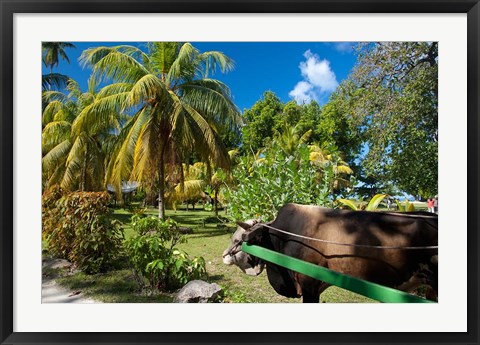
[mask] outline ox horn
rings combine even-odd
[[[237,221],[236,224],[245,230],[248,230],[253,226],[249,224],[244,222]]]

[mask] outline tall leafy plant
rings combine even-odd
[[[226,196],[230,205],[230,218],[244,220],[253,218],[267,220],[274,218],[279,208],[285,204],[291,202],[303,204],[310,204],[327,206],[331,205],[331,188],[334,177],[334,168],[332,164],[324,164],[321,169],[310,161],[310,150],[305,146],[299,146],[292,156],[288,154],[274,141],[271,146],[263,152],[264,157],[241,157],[239,163],[233,173],[237,186],[228,189]]]

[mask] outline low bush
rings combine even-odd
[[[123,238],[123,233],[117,221],[109,218],[110,212],[108,205],[110,197],[107,192],[76,192],[67,194],[60,189],[45,193],[42,199],[42,233],[49,252],[56,257],[67,259],[80,269],[90,274],[104,271],[113,264],[120,254]]]
[[[137,216],[133,216],[131,225],[134,232],[131,238],[125,242],[125,247],[138,280],[142,286],[147,286],[163,291],[172,291],[184,285],[191,280],[200,279],[206,276],[205,261],[202,257],[196,257],[192,259],[184,252],[175,247],[177,244],[186,242],[185,237],[182,236],[177,223],[171,219],[164,221],[154,216],[143,218]]]
[[[208,216],[203,219],[203,223],[206,224],[212,224],[225,223],[229,222],[229,219],[225,217],[219,216]]]

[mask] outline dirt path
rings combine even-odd
[[[102,302],[85,297],[81,291],[71,291],[57,284],[55,280],[56,276],[54,272],[58,270],[70,269],[71,265],[68,261],[55,259],[44,260],[42,264],[43,271],[42,278],[42,303],[102,303]]]
[[[55,279],[42,279],[42,303],[102,303],[102,302],[87,298],[79,291],[70,291],[58,285],[55,281]]]

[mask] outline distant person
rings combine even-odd
[[[390,210],[391,208],[392,201],[391,200],[389,197],[386,198],[387,210]]]
[[[435,204],[435,200],[433,198],[429,198],[428,200],[427,198],[427,202],[428,212],[434,213],[435,212],[434,208]]]

